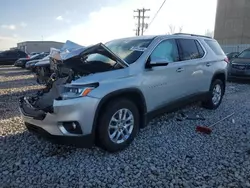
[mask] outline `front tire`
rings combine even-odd
[[[116,99],[116,100],[109,102],[102,111],[104,113],[100,117],[98,122],[97,135],[98,142],[101,148],[110,152],[114,152],[125,149],[134,139],[138,132],[139,128],[139,113],[138,109],[135,104],[131,101],[127,99]]]
[[[225,92],[225,84],[219,79],[217,79],[213,81],[210,87],[209,96],[207,100],[202,103],[202,106],[205,108],[214,110],[218,108],[220,105]]]

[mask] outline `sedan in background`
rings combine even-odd
[[[0,65],[13,65],[15,62],[16,61],[20,58],[28,58],[29,56],[24,52],[20,50],[7,50],[0,53]]]
[[[50,56],[47,56],[47,57],[42,60],[41,60],[34,65],[33,70],[35,73],[37,77],[37,83],[42,84],[46,84],[51,75],[52,72],[50,66]]]
[[[231,60],[228,67],[228,78],[231,79],[250,79],[250,48],[243,51],[238,55],[234,57],[235,58]]]
[[[234,58],[238,56],[236,55],[239,55],[239,52],[233,52],[225,54],[227,55],[229,61],[230,61]]]
[[[28,55],[32,56],[34,55],[41,54],[38,52],[32,52]]]
[[[37,60],[31,60],[27,62],[26,61],[25,68],[28,70],[32,70],[32,66],[36,64],[36,63],[40,61],[40,59],[35,59]]]
[[[25,68],[26,63],[29,61],[34,60],[38,60],[43,58],[49,54],[47,51],[46,53],[42,53],[34,55],[29,58],[22,58],[18,59],[15,63],[15,66]]]
[[[41,62],[48,61],[49,59],[49,55],[47,55],[47,56],[41,59],[33,60],[27,62],[25,66],[27,68],[25,69],[32,70],[34,72],[35,71],[35,67],[36,63]]]

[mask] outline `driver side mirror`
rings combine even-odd
[[[237,58],[239,54],[235,54],[233,57],[233,58]]]
[[[154,61],[153,59],[152,61],[150,56],[147,61],[145,66],[146,68],[150,68],[160,66],[167,66],[169,63],[165,60],[167,59],[158,58],[154,58]]]

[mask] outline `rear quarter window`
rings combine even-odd
[[[205,41],[207,44],[213,51],[216,55],[225,55],[224,52],[217,41],[213,40],[205,40]]]

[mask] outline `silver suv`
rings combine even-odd
[[[204,107],[210,109],[216,109],[221,103],[226,86],[228,61],[226,56],[217,41],[209,37],[179,33],[179,34],[159,36],[145,36],[120,39],[111,41],[105,44],[99,44],[86,48],[77,56],[69,58],[64,64],[79,76],[67,83],[59,79],[59,83],[55,83],[49,91],[50,95],[42,99],[39,104],[34,105],[27,97],[20,98],[20,110],[23,116],[26,127],[31,131],[51,139],[58,143],[69,144],[87,147],[95,144],[111,152],[123,149],[131,143],[140,129],[144,127],[151,118],[160,113],[172,111],[190,102],[201,101]],[[55,88],[63,82],[61,89]],[[50,102],[50,108],[43,105]],[[37,100],[33,98],[33,102]]]

